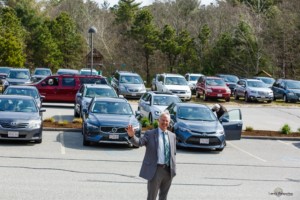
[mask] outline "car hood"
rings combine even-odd
[[[269,88],[261,88],[253,87],[249,87],[250,90],[264,92],[271,92],[273,91]]]
[[[161,111],[161,112],[165,110],[168,106],[152,105],[154,106],[152,106],[153,110]]]
[[[127,88],[134,89],[138,89],[143,88],[143,84],[125,84],[123,83],[122,85]]]
[[[191,131],[198,132],[215,132],[220,129],[222,129],[222,126],[218,120],[212,121],[199,121],[183,120],[179,119],[178,122],[179,125],[185,128],[187,128],[191,130]]]
[[[130,124],[132,124],[134,126],[138,124],[139,123],[135,117],[133,116],[135,115],[124,115],[106,114],[97,114],[91,113],[88,118],[89,122],[97,126],[111,126],[126,127]]]
[[[288,89],[288,91],[292,91],[291,92],[300,94],[300,89]]]
[[[168,90],[189,90],[190,89],[188,85],[165,85]]]
[[[25,83],[29,83],[30,81],[30,79],[21,79],[7,78],[6,80],[10,83],[21,84]]]
[[[37,120],[41,118],[38,112],[37,113],[33,113],[17,112],[0,112],[1,113],[0,116],[0,120],[2,121],[19,120],[21,121],[26,120],[24,121],[33,120]]]

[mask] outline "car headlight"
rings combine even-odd
[[[226,90],[226,93],[231,93],[231,91],[228,87]]]
[[[217,134],[223,135],[224,134],[224,130],[222,129],[220,129],[216,131],[216,135]]]
[[[191,130],[187,128],[181,127],[179,127],[179,130],[185,132],[191,132]]]
[[[40,128],[41,126],[41,120],[33,120],[29,121],[28,129],[29,128],[31,129],[36,128]]]
[[[256,91],[250,90],[250,93],[255,94],[256,94]]]
[[[189,94],[191,93],[191,90],[187,90],[186,93]]]
[[[160,111],[156,111],[153,113],[157,116],[159,116],[161,112]]]
[[[211,93],[212,91],[213,90],[209,88],[205,91]]]
[[[120,90],[122,91],[126,90],[126,87],[124,85],[120,85]]]
[[[93,124],[89,123],[87,123],[87,129],[90,130],[98,130],[99,128],[99,127]]]

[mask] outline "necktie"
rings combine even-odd
[[[170,151],[169,147],[169,143],[170,142],[166,141],[165,136],[166,136],[166,132],[163,132],[163,136],[164,150],[165,164],[169,166],[170,164],[170,158],[169,153]]]

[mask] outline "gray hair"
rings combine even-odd
[[[159,117],[160,120],[162,116],[167,116],[169,119],[170,121],[170,114],[168,110],[166,110],[162,112],[161,113]]]

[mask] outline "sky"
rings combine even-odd
[[[140,5],[145,6],[146,6],[153,3],[155,1],[153,0],[136,0],[136,2],[141,2],[142,4]],[[201,4],[208,5],[211,3],[213,3],[216,1],[214,0],[201,0]],[[110,6],[112,6],[118,3],[119,0],[107,0],[110,4]],[[100,5],[105,1],[103,0],[93,0],[95,1]]]

